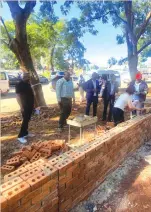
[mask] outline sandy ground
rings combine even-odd
[[[102,212],[151,212],[151,141],[147,142],[134,153],[125,160],[115,171],[108,175],[105,181],[90,195],[88,199],[82,202],[70,212],[95,212],[93,211]]]
[[[6,96],[2,96],[1,99],[1,111],[2,115],[4,113],[15,112],[19,110],[19,106],[16,100],[15,89],[13,88],[11,88],[9,92]],[[43,90],[44,97],[46,101],[46,104],[56,104],[57,102],[56,97],[56,93],[50,89],[49,85],[44,85],[42,86]],[[76,91],[76,97],[77,95],[78,91],[77,93]]]

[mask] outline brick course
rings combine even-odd
[[[68,211],[91,193],[98,185],[104,181],[107,175],[112,171],[123,161],[126,156],[143,144],[143,143],[151,138],[151,115],[144,115],[146,116],[136,118],[123,123],[112,129],[89,144],[82,145],[81,147],[75,148],[55,158],[48,160],[40,159],[37,161],[26,165],[21,169],[9,174],[5,177],[5,183],[1,185],[1,202],[2,212],[6,211],[11,212],[11,211],[20,212],[24,211],[29,212],[33,211],[44,212],[50,211],[53,212],[63,212]],[[37,147],[35,143],[35,148],[37,151]],[[28,147],[27,149],[22,151],[28,151]]]

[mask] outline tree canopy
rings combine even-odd
[[[94,35],[97,34],[97,29],[94,28],[96,20],[105,24],[111,21],[114,27],[121,27],[123,33],[121,35],[117,35],[117,43],[120,44],[126,42],[127,46],[127,58],[125,58],[120,61],[121,63],[128,60],[129,70],[133,79],[137,70],[138,56],[141,52],[143,55],[144,49],[146,52],[146,57],[150,51],[151,39],[150,40],[151,28],[151,0],[142,1],[136,0],[133,1],[108,1],[86,2],[76,2],[77,6],[81,10],[81,14],[79,22],[79,26],[81,26],[81,28],[86,27],[90,29]],[[66,1],[62,7],[62,10],[66,15],[74,2],[75,1]]]

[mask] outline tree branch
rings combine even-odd
[[[126,20],[125,20],[121,17],[118,15],[116,11],[110,10],[112,11],[109,11],[103,15],[99,16],[95,16],[91,18],[91,20],[95,20],[100,19],[108,15],[108,14],[112,14],[111,13],[116,15],[117,18],[121,20],[124,24],[127,24]]]
[[[147,26],[151,18],[151,10],[147,15],[145,20],[141,27],[139,27],[140,29],[137,36],[137,40],[139,40],[139,39],[143,33],[144,33]]]
[[[118,19],[119,19],[125,24],[127,24],[127,21],[123,19],[123,18],[118,15],[116,11],[110,11],[110,13],[114,13]]]
[[[1,38],[1,42],[3,42],[9,49],[9,44],[5,41],[2,39]]]
[[[137,55],[141,53],[147,46],[151,45],[151,40],[149,41],[145,44],[137,51]],[[119,61],[118,63],[119,65],[127,61],[128,59],[128,57],[127,57],[125,58],[124,58],[120,60]]]
[[[26,4],[24,10],[25,19],[27,20],[28,19],[30,15],[33,10],[33,9],[36,5],[36,1],[30,1],[26,2]]]
[[[141,53],[147,46],[151,45],[151,40],[149,41],[140,48],[137,52],[137,54]]]
[[[7,1],[7,3],[10,9],[13,20],[15,20],[16,21],[19,15],[20,17],[21,13],[22,15],[23,9],[19,6],[18,1]]]

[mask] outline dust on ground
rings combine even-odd
[[[70,212],[95,212],[93,211],[102,212],[151,212],[151,141],[147,142],[134,153],[130,156],[113,172],[107,176],[105,180],[100,186],[95,189],[88,199],[82,202],[77,206]]]

